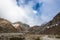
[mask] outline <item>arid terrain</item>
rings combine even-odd
[[[32,27],[28,26],[30,25],[17,21],[19,22],[12,23],[9,21],[3,18],[0,18],[0,40],[60,40],[60,13],[58,13],[52,20],[46,23],[41,25],[41,26],[36,25]]]

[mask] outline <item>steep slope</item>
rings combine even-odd
[[[60,13],[58,13],[52,20],[45,25],[45,28],[42,29],[45,29],[40,32],[42,34],[55,34],[53,35],[59,34],[60,36]]]
[[[8,33],[13,32],[17,32],[16,29],[12,26],[11,22],[8,21],[8,20],[1,18],[0,19],[0,32]]]
[[[30,26],[26,24],[20,22],[16,22],[14,23],[13,24],[13,25],[19,32],[28,31],[28,30]]]
[[[40,26],[34,26],[29,29],[30,34],[49,34],[47,35],[52,34],[54,35],[59,34],[60,36],[60,13],[58,13],[52,20],[47,23]]]

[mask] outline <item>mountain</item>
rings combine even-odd
[[[9,21],[5,19],[1,18],[0,19],[0,33],[11,33],[24,32],[28,32],[28,29],[31,27],[29,25],[19,22],[12,23]]]
[[[0,33],[4,33],[2,32],[7,33],[14,32],[18,32],[16,30],[12,25],[12,23],[5,19],[1,18],[0,19]]]
[[[49,34],[47,35],[52,34],[54,35],[59,34],[60,36],[60,13],[58,13],[52,20],[45,24],[43,24],[40,26],[34,26],[29,29],[30,34]]]
[[[12,24],[14,25],[13,26],[20,32],[28,31],[28,30],[30,26],[26,24],[20,22],[16,22]]]
[[[40,26],[35,25],[35,26],[29,28],[29,33],[32,34],[39,34],[39,33],[42,29],[42,27]]]
[[[43,30],[39,33],[42,34],[53,34],[54,35],[59,34],[60,36],[60,11],[53,19],[46,24],[45,23],[45,28],[43,28]]]
[[[19,32],[17,33],[22,32],[24,32],[32,34],[46,34],[50,35],[48,34],[56,35],[56,34],[60,35],[60,11],[52,20],[47,23],[43,24],[40,26],[36,25],[32,27],[31,27],[27,24],[20,22],[11,23],[11,22],[5,19],[1,18],[0,19],[0,33],[13,33],[13,32],[15,33]]]

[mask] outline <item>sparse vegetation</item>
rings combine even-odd
[[[24,40],[24,38],[20,38],[14,37],[16,38],[10,38],[10,40]]]
[[[54,38],[59,38],[60,40],[60,35],[58,35]]]
[[[35,40],[41,40],[39,37]]]

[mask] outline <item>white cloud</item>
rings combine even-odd
[[[32,18],[29,17],[30,12],[32,14],[32,9],[30,7],[26,6],[25,7],[19,7],[16,5],[16,2],[13,2],[14,0],[0,0],[0,10],[1,10],[1,12],[0,15],[2,15],[1,17],[9,20],[13,22],[16,22],[16,21],[21,21],[28,24],[31,21]],[[15,0],[16,1],[16,0]],[[30,10],[29,9],[30,9]],[[28,21],[29,20],[29,21]],[[26,22],[27,21],[27,22]]]
[[[20,6],[18,6],[16,0],[0,0],[0,8],[1,12],[0,10],[1,14],[0,12],[0,17],[5,18],[11,21],[12,22],[20,21],[26,23],[30,25],[39,25],[52,19],[53,16],[54,18],[54,14],[55,16],[57,12],[60,11],[58,2],[55,0],[56,1],[52,0],[33,0],[28,2],[28,4],[25,4],[25,0],[20,0],[19,2]],[[32,8],[34,4],[35,6],[36,2],[40,2],[38,3],[43,2],[43,4],[39,11],[39,12],[35,10],[32,9],[34,8]],[[35,15],[38,13],[39,13],[39,15]],[[57,6],[57,4],[58,4],[58,5]],[[40,15],[40,13],[41,13],[41,14]],[[51,16],[51,14],[52,14],[52,15]]]

